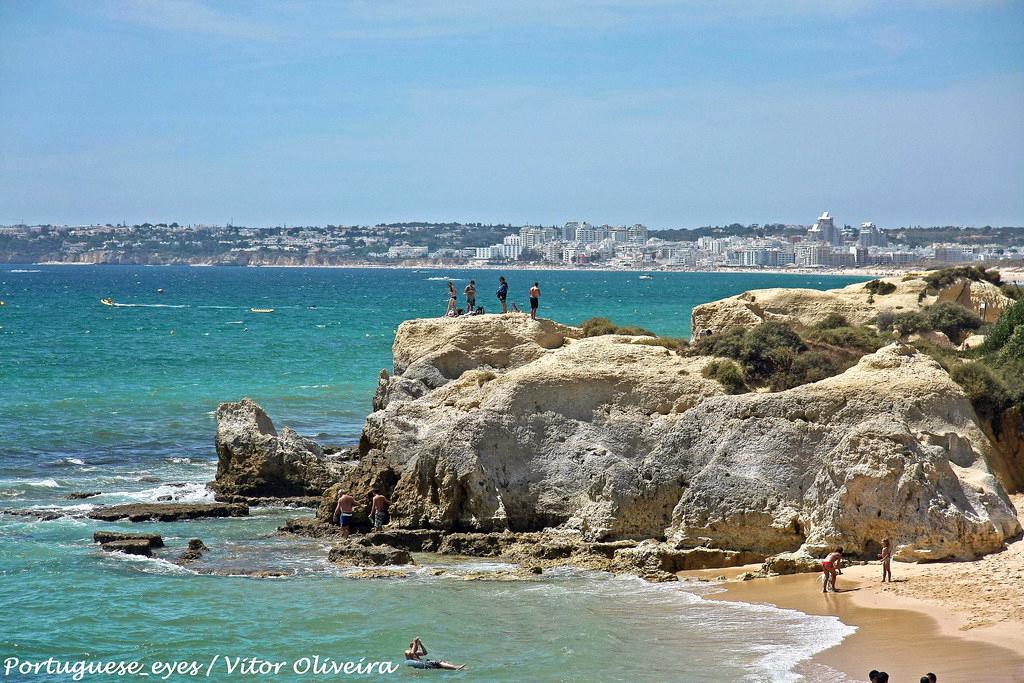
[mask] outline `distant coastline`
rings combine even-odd
[[[728,267],[709,269],[686,267],[625,268],[594,265],[532,264],[473,264],[463,263],[441,264],[434,263],[420,264],[339,263],[333,264],[240,264],[205,262],[195,263],[123,263],[68,261],[44,261],[25,264],[8,263],[4,265],[65,266],[142,266],[155,267],[178,266],[194,267],[291,268],[417,270],[436,270],[551,271],[635,272],[642,274],[673,273],[744,274],[775,274],[871,277],[897,277],[909,273],[922,272],[932,269],[927,267],[851,268],[816,268]],[[1024,282],[1024,266],[1016,265],[1010,268],[999,267],[1002,279],[1011,282]]]

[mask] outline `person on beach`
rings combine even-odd
[[[468,314],[472,315],[476,309],[476,286],[474,280],[470,280],[469,284],[465,287],[464,292],[467,301],[466,310]]]
[[[456,665],[443,660],[434,660],[422,658],[429,653],[418,636],[410,643],[409,647],[405,652],[405,664],[414,668],[431,669],[461,670],[465,668],[465,665]]]
[[[882,671],[877,674],[875,679],[876,683],[888,683],[889,679],[889,673]]]
[[[499,276],[499,285],[497,291],[497,297],[501,305],[502,312],[503,314],[508,312],[506,304],[508,289],[508,285],[504,276]]]
[[[334,520],[338,523],[342,530],[342,536],[347,537],[350,535],[353,518],[355,502],[355,498],[347,492],[339,497],[334,514]]]
[[[876,670],[871,670],[868,675],[868,679],[871,683],[875,683],[879,672]]]
[[[450,281],[448,281],[449,299],[447,310],[445,315],[450,317],[456,315],[457,305],[457,293],[454,284]]]
[[[531,312],[531,318],[536,320],[537,316],[537,310],[539,306],[539,300],[541,293],[538,282],[535,282],[529,291],[529,293]]]
[[[828,591],[830,585],[833,592],[836,592],[836,578],[841,573],[841,567],[843,548],[839,546],[832,552],[821,562],[823,571],[823,593]]]
[[[930,672],[926,674],[926,676],[930,683],[936,683],[937,681],[937,677],[935,673]]]
[[[380,529],[390,522],[388,508],[391,501],[377,491],[373,491],[370,509],[370,514],[374,530]]]
[[[890,541],[887,537],[882,540],[882,547],[881,552],[879,555],[882,565],[882,582],[892,581],[891,574],[891,560],[892,554],[890,545]]]

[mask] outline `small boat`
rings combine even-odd
[[[107,297],[100,300],[100,304],[101,303],[108,306],[113,306],[116,304],[115,303],[111,298]]]
[[[273,313],[275,309],[271,308],[250,308],[250,312],[257,313]]]
[[[159,288],[155,291],[159,294],[164,294],[165,292],[164,288]]]
[[[643,280],[653,280],[653,276],[649,275],[640,275],[638,279]]]

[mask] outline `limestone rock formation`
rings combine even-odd
[[[482,316],[473,318],[412,321],[401,326],[395,344],[395,373],[381,382],[405,385],[367,418],[361,442],[363,457],[345,476],[341,487],[380,485],[392,500],[392,527],[464,531],[533,531],[553,527],[587,541],[665,539],[676,549],[704,548],[745,552],[747,559],[800,549],[816,553],[838,543],[866,557],[875,553],[879,539],[890,536],[899,559],[969,557],[1000,549],[1020,528],[1011,505],[987,463],[994,452],[963,392],[933,360],[897,343],[884,348],[839,376],[779,393],[729,396],[699,372],[709,358],[685,357],[633,337],[608,336],[582,339],[570,329],[518,316]]]
[[[157,534],[140,533],[138,534],[122,532],[106,531],[96,531],[93,535],[93,539],[95,543],[103,544],[116,541],[127,540],[145,541],[149,547],[154,548],[163,547],[164,543],[162,537]]]
[[[748,291],[732,297],[696,306],[692,313],[692,336],[696,338],[712,333],[717,333],[734,326],[752,327],[769,320],[807,326],[820,322],[830,314],[840,314],[852,324],[870,324],[880,312],[896,313],[912,311],[940,301],[955,302],[979,314],[985,322],[994,322],[1013,301],[1004,295],[998,287],[988,282],[963,279],[938,291],[930,290],[926,281],[920,277],[897,277],[882,279],[896,288],[891,294],[874,294],[862,283],[855,283],[842,288],[823,291],[797,288],[774,288]]]
[[[319,445],[286,427],[280,435],[263,409],[248,397],[239,402],[221,404],[216,411],[217,426],[216,445],[218,460],[216,479],[210,486],[221,496],[277,497],[318,496],[338,479]]]

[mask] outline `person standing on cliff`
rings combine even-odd
[[[476,307],[476,286],[474,280],[470,280],[469,284],[465,287],[464,292],[467,302],[466,312],[471,315],[475,313]]]
[[[371,511],[371,518],[373,525],[373,529],[377,530],[382,528],[390,522],[388,508],[390,504],[390,500],[375,490],[372,492]]]
[[[539,306],[539,300],[541,293],[538,282],[535,281],[529,292],[531,311],[531,318],[536,320],[537,316],[537,310]]]
[[[499,276],[499,285],[497,291],[497,297],[501,305],[502,313],[507,313],[508,311],[506,303],[508,290],[508,285],[504,276]]]
[[[454,285],[451,281],[448,281],[449,299],[447,310],[445,316],[452,316],[456,315],[457,305],[457,292]]]
[[[348,537],[351,532],[355,501],[354,497],[348,493],[345,493],[339,497],[335,510],[334,517],[341,528],[343,537]]]

